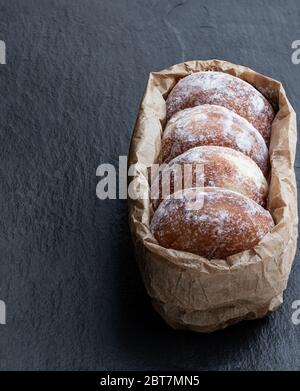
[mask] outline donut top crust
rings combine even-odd
[[[250,199],[236,192],[224,189],[207,187],[203,190],[196,188],[190,188],[173,194],[162,202],[152,218],[150,229],[160,245],[167,248],[191,252],[209,258],[223,258],[251,248],[257,244],[274,225],[273,220],[269,212]]]
[[[269,143],[271,131],[271,125],[274,118],[274,112],[272,106],[263,95],[250,84],[237,77],[221,72],[208,71],[204,72],[197,72],[183,78],[178,82],[170,93],[166,101],[167,115],[167,120],[171,118],[175,113],[186,108],[204,104],[214,104],[223,106],[237,113],[247,120],[261,133],[267,144]]]
[[[193,148],[178,156],[164,166],[154,179],[151,188],[154,208],[157,208],[159,204],[165,196],[174,193],[174,191],[184,188],[197,186],[220,187],[236,191],[249,197],[264,207],[268,190],[268,184],[263,174],[260,169],[254,161],[240,152],[230,148],[215,146],[203,146]],[[163,194],[164,190],[167,193]]]
[[[211,145],[227,147],[234,149],[243,153],[253,159],[261,169],[264,174],[267,178],[269,169],[269,160],[268,149],[264,140],[260,133],[246,120],[232,111],[222,106],[205,104],[180,111],[173,116],[167,124],[162,137],[162,147],[160,157],[160,162],[167,162],[191,148],[204,145]]]

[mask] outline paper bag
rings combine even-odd
[[[297,192],[294,169],[296,142],[296,115],[287,98],[281,83],[245,67],[218,60],[192,61],[176,65],[160,72],[151,72],[141,104],[131,143],[129,158],[129,182],[130,195],[128,203],[130,227],[135,247],[136,256],[146,289],[151,298],[154,307],[169,325],[177,329],[188,329],[201,332],[211,332],[228,326],[242,320],[259,318],[276,309],[283,301],[283,292],[287,286],[288,279],[296,249],[298,230],[297,201]],[[165,100],[171,90],[180,79],[194,72],[211,70],[225,72],[243,79],[251,84],[265,95],[273,105],[277,113],[273,123],[270,147],[271,175],[268,202],[268,208],[274,219],[276,226],[261,242],[252,249],[234,255],[222,260],[209,260],[194,254],[161,247],[150,232],[149,225],[153,213],[151,205],[147,166],[157,163],[161,147],[161,138],[166,120],[166,107]]]

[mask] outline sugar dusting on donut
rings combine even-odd
[[[205,71],[207,72],[197,72],[185,77],[178,82],[169,95],[166,102],[167,108],[167,119],[169,119],[177,112],[186,108],[204,104],[214,104],[223,106],[235,112],[248,120],[262,135],[267,143],[269,143],[271,128],[271,124],[274,118],[274,112],[272,106],[262,94],[251,85],[241,79],[222,72]]]
[[[230,255],[249,249],[256,245],[274,225],[271,215],[254,201],[236,192],[218,188],[207,188],[203,191],[195,188],[190,188],[181,192],[181,199],[175,193],[162,202],[153,217],[150,227],[151,231],[159,243],[164,247],[191,252],[209,258],[225,258]],[[189,205],[196,197],[203,196],[203,207],[198,209],[188,208]]]
[[[224,107],[215,105],[206,105],[208,104],[186,109],[180,111],[173,116],[167,124],[163,135],[162,142],[161,160],[167,162],[178,155],[193,147],[204,145],[217,145],[232,148],[241,152],[253,159],[262,170],[266,177],[268,173],[268,150],[265,141],[258,131],[246,120],[240,116]]]
[[[169,162],[154,179],[151,186],[151,192],[154,210],[156,209],[164,197],[183,187],[203,186],[210,187],[220,187],[236,191],[249,197],[261,205],[265,207],[268,190],[268,184],[263,174],[260,169],[254,161],[245,155],[230,148],[215,146],[202,146],[193,148],[178,156]],[[162,189],[170,190],[168,194],[162,194]]]
[[[173,159],[169,164],[169,166],[180,163],[193,164],[191,163],[206,164],[221,157],[220,164],[224,163],[226,160],[231,162],[236,169],[233,180],[239,185],[243,175],[255,181],[255,185],[259,186],[263,183],[267,189],[267,183],[261,171],[254,161],[241,153],[226,147],[212,146],[202,146],[193,148]]]

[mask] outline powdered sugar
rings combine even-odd
[[[177,112],[188,107],[192,107],[204,104],[216,104],[227,108],[235,112],[245,118],[259,130],[267,142],[269,141],[271,127],[271,123],[274,117],[274,113],[271,105],[261,93],[248,83],[238,78],[222,72],[196,72],[180,80],[168,96],[167,101],[167,117],[170,118]]]
[[[224,257],[251,247],[257,243],[269,230],[274,225],[270,214],[249,198],[232,191],[218,188],[207,188],[203,191],[192,188],[183,191],[181,199],[176,199],[174,195],[163,201],[155,213],[150,228],[157,239],[163,246],[197,253],[209,258],[216,257]],[[187,205],[194,200],[196,195],[204,198],[203,208],[191,211]]]
[[[193,148],[176,157],[168,163],[154,180],[151,187],[151,194],[160,194],[160,196],[153,197],[153,204],[156,209],[162,198],[179,189],[197,186],[220,187],[236,191],[249,197],[261,205],[265,205],[265,200],[268,190],[268,184],[262,172],[255,162],[243,154],[230,148],[215,146],[203,146]]]
[[[247,133],[245,138],[245,132],[241,132],[237,134],[235,139],[236,143],[240,150],[248,153],[250,152],[252,147],[253,147],[253,141],[252,137],[248,134]],[[263,141],[262,137],[261,140]]]
[[[235,165],[237,172],[241,172],[241,175],[245,178],[247,177],[252,179],[258,187],[263,186],[267,192],[267,186],[268,188],[267,182],[262,173],[260,169],[254,161],[246,156],[240,153],[229,148],[219,147],[213,147],[216,148],[220,148],[220,153],[225,155],[227,159]]]
[[[215,105],[202,105],[180,111],[172,117],[166,126],[162,141],[162,159],[168,161],[188,149],[196,146],[205,145],[215,145],[226,146],[240,151],[254,160],[259,166],[265,174],[267,174],[268,162],[268,149],[262,137],[256,129],[245,119],[224,107]]]
[[[261,96],[258,94],[253,94],[253,95],[249,97],[249,102],[251,106],[253,112],[258,115],[263,111],[265,107],[265,103],[263,99],[263,96]]]

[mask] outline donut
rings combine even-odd
[[[221,72],[205,71],[207,72],[197,72],[183,78],[179,81],[171,91],[166,102],[167,120],[171,118],[174,114],[183,109],[204,104],[213,104],[223,106],[233,111],[249,121],[261,134],[268,145],[271,133],[271,125],[274,118],[274,112],[272,106],[263,95],[250,84],[237,77]]]
[[[190,187],[220,187],[235,191],[247,196],[259,204],[265,207],[268,190],[268,184],[261,170],[254,161],[242,153],[226,147],[212,146],[203,146],[193,148],[176,157],[167,164],[162,166],[155,177],[151,186],[151,195],[154,209],[156,209],[162,200],[177,190]]]
[[[268,149],[264,140],[260,133],[245,119],[232,111],[224,107],[215,105],[202,105],[180,111],[173,116],[167,124],[162,137],[162,144],[160,158],[160,162],[167,162],[191,148],[204,145],[215,145],[228,147],[241,152],[253,159],[260,168],[265,176],[268,177],[269,169],[269,158]]]
[[[190,188],[173,194],[161,202],[154,214],[150,225],[150,229],[158,244],[166,248],[194,253],[209,259],[223,259],[231,255],[253,248],[273,228],[274,223],[270,213],[251,199],[231,190],[207,187],[203,191],[196,188]]]

